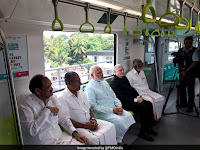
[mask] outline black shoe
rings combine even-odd
[[[187,108],[186,112],[193,112],[193,108]]]
[[[159,134],[151,128],[151,129],[148,130],[148,133],[152,135],[157,136]]]
[[[141,133],[137,136],[145,140],[152,142],[155,140],[150,136],[145,133]]]

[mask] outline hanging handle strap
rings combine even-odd
[[[127,34],[126,22],[127,12],[125,12],[124,19],[124,26],[123,31],[124,35],[128,35]]]
[[[111,10],[110,7],[107,13],[107,24],[104,29],[104,33],[109,33],[109,35],[112,31],[110,24],[110,18]],[[107,32],[107,27],[109,30]]]
[[[185,4],[186,0],[182,1],[184,2],[180,1],[180,22],[182,20],[187,24],[184,26],[177,26],[179,25],[175,26],[175,29],[188,29],[189,25],[189,24],[188,20],[184,17],[183,16],[183,5]]]
[[[160,36],[160,32],[158,28],[157,30],[156,24],[154,22],[155,28],[155,29],[151,34],[151,36],[157,37]]]
[[[147,22],[146,27],[145,36],[148,36],[149,34],[149,29],[148,24]]]
[[[189,25],[189,29],[188,27],[189,31],[191,31],[192,23],[192,14],[194,7],[194,2],[193,5],[191,9],[190,8],[190,12]]]
[[[156,13],[155,9],[152,4],[152,0],[147,0],[147,3],[142,10],[142,17],[141,17],[144,23],[155,23],[156,21]],[[146,18],[146,15],[148,10],[150,10],[152,15],[152,16],[151,20],[150,18]]]
[[[93,24],[90,23],[88,18],[88,14],[90,5],[88,2],[87,5],[84,9],[85,11],[86,19],[84,23],[80,25],[79,30],[81,32],[85,32],[94,33],[95,29],[93,25]],[[93,28],[91,30],[87,29],[82,29],[84,25],[86,25],[87,24],[89,25]]]
[[[139,27],[138,19],[140,18],[137,18],[137,25],[133,31],[131,31],[131,35],[134,36],[138,36],[142,35],[142,31]]]
[[[51,25],[53,31],[63,31],[63,24],[61,20],[59,19],[57,10],[58,0],[52,0],[52,1],[54,8],[55,17],[52,23],[52,27]],[[55,28],[57,27],[55,27],[56,21],[59,23],[60,27]]]
[[[195,27],[195,31],[198,35],[200,32],[199,19],[200,10],[197,15],[196,23]]]
[[[170,8],[169,4],[170,6],[170,0],[168,0],[167,5],[167,9],[165,13],[161,16],[158,22],[158,25],[161,27],[175,26],[179,24],[180,20],[180,17],[174,13],[172,12],[171,12]],[[168,16],[166,15],[171,15],[175,17],[175,19],[173,23],[166,23],[162,24],[161,21],[165,16]]]
[[[159,36],[164,37],[165,35],[165,33],[164,28],[162,28],[161,35]]]

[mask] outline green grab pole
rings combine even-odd
[[[147,0],[147,3],[142,10],[142,14],[141,18],[144,23],[155,23],[156,21],[156,13],[155,9],[152,4],[152,0]],[[146,18],[146,15],[148,10],[150,10],[151,14],[152,14],[152,18],[150,19],[151,18]]]

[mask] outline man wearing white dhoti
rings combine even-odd
[[[95,119],[91,110],[86,96],[84,92],[80,89],[81,83],[79,75],[75,72],[69,72],[65,74],[65,82],[67,86],[65,89],[59,96],[60,107],[59,107],[61,115],[64,116],[66,112],[66,107],[70,108],[69,109],[70,118],[74,126],[78,132],[82,135],[86,136],[88,139],[90,144],[95,145],[115,145],[117,144],[116,139],[116,130],[114,124],[111,123],[103,120]]]
[[[123,144],[122,140],[126,132],[131,125],[135,123],[135,121],[132,115],[128,112],[124,110],[123,111],[122,105],[119,99],[118,99],[113,91],[106,81],[103,80],[103,74],[102,69],[98,66],[92,66],[90,70],[90,74],[93,79],[87,84],[85,91],[86,94],[91,107],[94,114],[97,118],[111,122],[115,125],[117,137],[117,140],[118,144]]]
[[[155,120],[159,120],[161,118],[162,112],[163,107],[165,100],[164,96],[161,95],[157,93],[150,90],[148,85],[146,77],[143,70],[142,71],[143,64],[141,60],[139,59],[134,59],[133,62],[133,68],[132,70],[128,72],[126,76],[130,83],[132,87],[136,89],[136,91],[140,94],[138,95],[142,95],[142,98],[145,100],[151,101],[153,106],[154,114],[154,116]]]
[[[72,134],[76,139],[72,138],[72,136],[62,131],[58,124],[61,120],[63,118],[59,118],[57,114],[58,114],[59,110],[56,106],[57,100],[55,96],[54,98],[52,91],[51,82],[48,78],[43,75],[35,75],[31,80],[29,86],[29,88],[32,93],[27,98],[21,106],[20,113],[21,122],[23,134],[24,143],[33,145],[34,144],[38,145],[43,144],[53,145],[56,144],[69,145],[67,144],[74,145],[79,145],[83,143],[88,144],[88,140],[86,137],[82,136],[74,129],[72,124],[69,118],[66,117],[65,121],[66,127],[67,128],[64,129],[73,131]]]

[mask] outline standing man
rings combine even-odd
[[[72,134],[75,138],[75,139],[71,136],[63,132],[57,123],[62,122],[62,118],[58,117],[59,110],[57,106],[57,101],[52,92],[54,90],[51,86],[51,82],[46,76],[38,74],[33,77],[30,82],[29,87],[29,88],[32,93],[27,98],[21,106],[21,119],[23,134],[24,143],[26,144],[35,145],[33,144],[39,145],[43,144],[47,145],[58,144],[67,145],[72,144],[74,145],[83,143],[85,144],[89,144],[87,138],[82,136],[77,132],[76,131],[71,122],[68,116],[65,116],[67,121],[63,122],[66,126],[65,129],[68,130],[73,131]]]
[[[156,121],[160,119],[161,117],[163,106],[165,101],[163,96],[157,93],[150,90],[148,85],[146,77],[143,70],[142,71],[143,65],[143,63],[141,59],[134,59],[133,62],[133,69],[128,72],[126,76],[129,81],[131,86],[140,94],[138,95],[142,95],[142,98],[145,100],[151,101],[153,106],[154,112],[154,117]]]
[[[116,96],[112,89],[111,88],[105,80],[104,82],[102,69],[98,66],[92,66],[90,69],[90,75],[92,78],[86,87],[85,92],[87,96],[93,112],[96,118],[97,118],[108,121],[114,124],[116,128],[117,136],[117,141],[119,145],[123,144],[122,140],[126,132],[131,125],[135,123],[135,121],[132,115],[128,112],[124,110],[120,101]]]
[[[179,49],[177,56],[179,57],[183,57],[183,62],[177,62],[178,66],[179,64],[180,78],[180,85],[179,83],[180,91],[180,103],[179,107],[187,107],[187,112],[192,112],[193,110],[195,93],[194,92],[195,79],[196,71],[200,68],[197,68],[198,65],[200,60],[199,52],[196,48],[192,46],[193,40],[192,36],[189,36],[184,39],[184,48]],[[174,60],[175,62],[177,59],[177,57],[175,57]],[[183,67],[180,68],[180,65],[183,64]],[[186,87],[187,89],[187,95],[186,92]],[[188,96],[188,101],[187,99]]]
[[[139,113],[141,126],[140,131],[138,136],[148,141],[153,141],[154,139],[148,134],[157,135],[157,133],[152,129],[153,121],[154,123],[153,107],[151,102],[143,100],[141,95],[139,96],[138,92],[133,88],[131,86],[129,82],[124,73],[124,69],[122,65],[118,64],[114,66],[114,74],[115,74],[110,84],[111,87],[115,93],[117,97],[121,102],[124,109],[128,111],[131,111],[135,113]]]
[[[70,118],[74,126],[79,133],[87,137],[91,145],[116,145],[116,130],[114,124],[111,123],[106,121],[97,119],[97,121],[95,118],[92,112],[86,96],[84,92],[80,89],[81,83],[79,75],[75,72],[69,72],[65,74],[65,82],[67,87],[65,89],[59,97],[59,101],[61,104],[59,108],[61,113],[60,115],[65,116],[65,111],[67,106],[69,109]],[[66,127],[62,125],[64,128]]]

